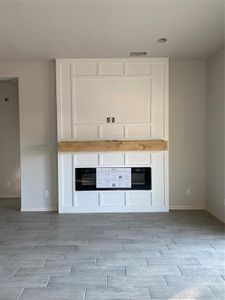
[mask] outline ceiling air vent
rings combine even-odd
[[[147,56],[147,52],[145,51],[133,51],[129,53],[129,56],[134,57],[140,57]]]

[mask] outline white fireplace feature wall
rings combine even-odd
[[[82,212],[159,212],[168,211],[168,196],[167,160],[167,152],[163,151],[153,152],[125,152],[75,153],[67,153],[59,155],[59,213]],[[114,167],[151,167],[152,171],[152,190],[131,190],[87,191],[76,191],[75,182],[75,168],[81,168]]]
[[[168,140],[168,58],[146,58],[136,59],[130,58],[128,59],[56,59],[57,100],[57,114],[58,142],[67,141],[136,140]],[[59,213],[94,212],[145,212],[168,211],[168,151],[121,151],[87,152],[80,152],[58,152],[58,173]],[[75,169],[82,167],[87,168],[110,167],[151,167],[152,177],[152,190],[138,190],[76,191],[75,180]]]

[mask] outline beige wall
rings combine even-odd
[[[206,65],[204,61],[198,60],[190,61],[170,60],[170,89],[169,138],[170,152],[169,157],[170,203],[170,208],[204,208],[205,204],[205,79]],[[187,194],[187,189],[190,189],[191,194]]]
[[[207,86],[206,109],[206,206],[207,210],[225,222],[225,144],[225,120],[224,85],[224,48],[214,56],[208,60],[207,67]]]
[[[19,101],[20,123],[20,140],[21,162],[21,182],[22,204],[22,209],[27,210],[43,210],[57,207],[57,169],[56,164],[57,160],[56,151],[56,115],[55,92],[55,77],[54,64],[49,62],[15,63],[11,63],[0,63],[0,78],[7,77],[18,77],[19,81]],[[50,190],[50,195],[46,198],[43,191]]]
[[[55,77],[54,64],[47,62],[29,62],[25,63],[0,63],[0,77],[19,77],[20,129],[21,142],[22,204],[22,208],[26,210],[40,210],[55,208],[57,204],[57,171],[56,116],[55,93]],[[188,207],[204,207],[204,193],[205,187],[204,183],[205,167],[205,103],[205,63],[199,60],[193,61],[181,61],[171,60],[170,65],[170,184],[170,206],[183,208]],[[44,195],[44,190],[50,190],[50,196],[46,198]],[[191,188],[191,196],[186,196],[186,189]]]
[[[0,150],[0,198],[20,198],[20,158],[19,135],[19,111],[18,90],[18,86],[16,81],[0,81],[0,139],[1,143]],[[4,100],[8,98],[8,102]]]

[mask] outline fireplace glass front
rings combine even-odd
[[[151,167],[127,167],[109,168],[99,167],[97,168],[75,168],[75,190],[78,191],[108,190],[151,190],[152,183],[151,176]]]

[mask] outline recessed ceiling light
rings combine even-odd
[[[134,56],[138,57],[143,56],[147,56],[147,52],[145,51],[133,51],[129,53],[129,56],[136,57]]]
[[[160,38],[156,41],[159,43],[163,43],[167,42],[167,38],[162,38],[164,37]]]

